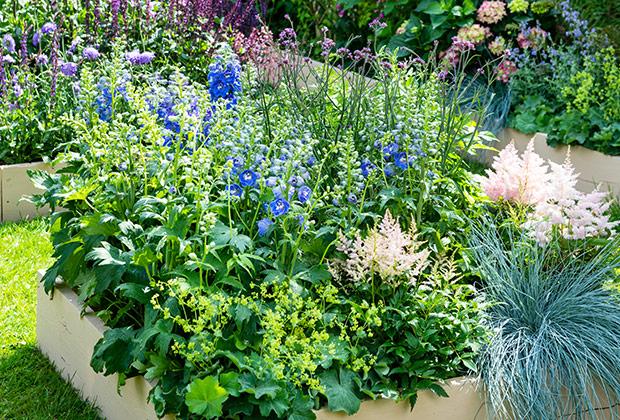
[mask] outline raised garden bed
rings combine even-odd
[[[10,165],[0,165],[0,222],[11,221],[15,221],[44,215],[49,212],[49,207],[38,209],[31,203],[22,198],[41,192],[33,184],[28,175],[28,170],[34,170],[53,171],[52,167],[48,164],[43,162],[35,162]]]
[[[80,305],[77,295],[68,287],[57,287],[52,299],[45,293],[41,282],[37,294],[37,336],[39,348],[55,365],[64,378],[72,383],[85,399],[91,401],[100,409],[103,416],[108,420],[143,419],[157,419],[153,408],[147,401],[148,394],[152,388],[151,384],[140,376],[128,379],[123,387],[117,393],[117,376],[104,376],[94,372],[90,365],[92,350],[106,329],[102,321],[91,312],[87,312],[84,316],[80,316]],[[382,418],[415,420],[436,419],[467,420],[486,420],[482,394],[477,392],[475,379],[467,377],[450,380],[444,387],[450,398],[439,397],[430,391],[419,392],[417,405],[412,411],[408,403],[397,403],[391,400],[364,401],[358,413],[350,417],[357,420]],[[317,419],[326,420],[349,418],[344,414],[331,412],[326,409],[316,411]]]
[[[516,148],[520,151],[524,151],[530,140],[534,141],[534,151],[544,159],[560,164],[564,162],[570,149],[570,158],[575,170],[579,175],[577,188],[583,192],[590,192],[598,185],[602,191],[610,190],[616,196],[620,196],[620,156],[611,156],[579,146],[566,146],[550,147],[547,143],[547,135],[539,132],[534,135],[522,133],[513,129],[505,129],[498,135],[499,143],[493,146],[500,151],[513,140]],[[489,160],[493,158],[489,155]]]

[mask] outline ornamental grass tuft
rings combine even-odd
[[[485,286],[485,297],[491,305],[486,308],[485,322],[494,333],[481,353],[479,361],[480,374],[487,393],[489,414],[491,418],[542,419],[555,419],[567,416],[577,419],[596,418],[600,412],[597,408],[617,404],[620,400],[620,319],[619,294],[612,286],[620,266],[618,251],[620,239],[611,240],[593,255],[580,247],[558,252],[559,244],[553,242],[545,247],[539,247],[523,233],[502,238],[491,223],[474,229],[471,244],[480,274]],[[618,418],[618,411],[611,411],[611,418]]]

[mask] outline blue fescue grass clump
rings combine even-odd
[[[486,388],[490,418],[543,419],[558,419],[569,415],[575,419],[597,418],[597,407],[618,403],[620,399],[620,315],[619,294],[616,288],[609,287],[618,276],[620,239],[611,240],[593,256],[591,249],[580,248],[558,253],[558,247],[550,246],[541,248],[524,236],[504,238],[490,225],[474,229],[471,245],[484,286],[485,299],[491,304],[487,307],[485,323],[494,333],[481,354],[479,364],[482,383]],[[611,419],[620,417],[618,410],[611,410]]]

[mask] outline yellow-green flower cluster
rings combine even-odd
[[[526,13],[528,10],[529,6],[529,2],[526,0],[513,0],[509,2],[508,7],[511,13]]]

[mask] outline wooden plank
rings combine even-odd
[[[27,173],[28,170],[38,170],[53,171],[50,165],[42,162],[0,166],[1,200],[0,221],[16,221],[46,215],[50,211],[48,207],[38,209],[31,203],[24,200],[24,197],[40,193],[42,191],[35,188]]]

